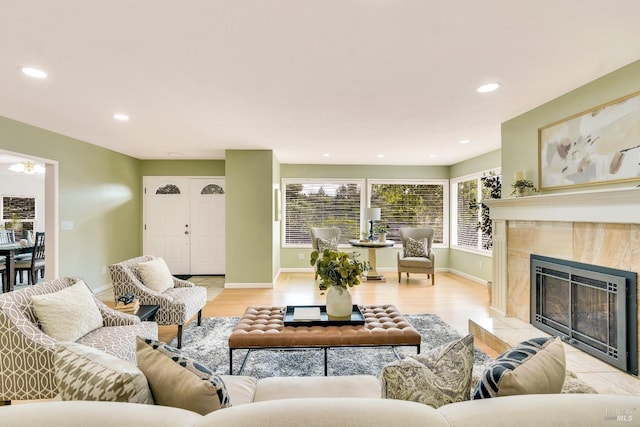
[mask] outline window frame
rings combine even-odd
[[[282,208],[281,219],[281,248],[312,248],[312,243],[286,243],[286,211],[287,207],[286,198],[286,191],[287,185],[292,184],[356,184],[360,185],[360,205],[359,212],[360,228],[362,229],[363,216],[364,208],[367,200],[366,193],[367,195],[366,179],[362,178],[281,178],[281,204]],[[350,245],[344,244],[339,244],[339,247],[350,247]]]
[[[493,251],[482,248],[482,231],[478,229],[478,242],[476,248],[458,245],[457,225],[458,213],[457,202],[458,204],[458,183],[473,180],[477,180],[478,186],[478,194],[482,196],[482,187],[481,178],[488,175],[501,175],[501,168],[490,169],[450,179],[451,196],[450,201],[451,219],[450,217],[451,240],[451,244],[450,248],[456,250],[492,257]],[[481,222],[481,213],[478,209],[478,222]]]
[[[449,204],[450,184],[448,179],[385,179],[371,178],[367,180],[367,186],[366,190],[367,196],[367,207],[370,207],[372,190],[372,186],[378,184],[393,184],[400,185],[404,184],[411,185],[442,185],[443,203],[443,243],[433,243],[433,248],[449,248],[449,237],[450,219]],[[399,241],[395,243],[394,247],[402,247],[402,243]],[[368,223],[363,225],[368,225]]]

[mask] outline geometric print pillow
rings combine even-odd
[[[539,394],[560,393],[562,389],[566,375],[564,347],[560,338],[552,337],[540,337],[525,341],[510,349],[495,359],[481,376],[474,390],[472,399],[490,398],[500,396],[527,394]]]
[[[405,240],[405,246],[404,257],[427,257],[426,251],[425,249],[427,241],[426,239],[415,240],[409,237]]]
[[[137,337],[137,358],[138,366],[147,378],[154,400],[157,405],[176,407],[193,411],[205,415],[218,409],[232,406],[224,381],[203,365],[181,354],[179,350],[159,341]]]
[[[331,240],[321,239],[323,238],[318,238],[318,252],[322,253],[327,249],[334,252],[338,251],[338,244],[337,240],[334,236]]]
[[[154,403],[145,375],[133,364],[125,360],[120,359],[94,348],[77,343],[69,342],[57,343],[54,354],[54,375],[60,399],[65,400],[111,401],[150,404]]]
[[[421,354],[390,363],[383,368],[381,379],[384,398],[405,400],[419,402],[436,408],[451,403],[469,400],[474,359],[473,334],[431,350],[425,354]]]

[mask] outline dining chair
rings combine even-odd
[[[31,258],[29,259],[24,259],[16,260],[15,265],[16,280],[18,274],[20,274],[24,271],[28,272],[28,284],[33,285],[37,283],[39,275],[44,278],[45,260],[45,232],[37,232],[34,246]]]

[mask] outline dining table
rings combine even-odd
[[[3,292],[12,292],[15,286],[15,256],[18,254],[29,253],[33,251],[34,246],[34,242],[26,242],[21,242],[0,244],[0,256],[4,256],[6,260],[6,270],[7,280],[4,281]]]

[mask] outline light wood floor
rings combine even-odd
[[[488,294],[487,287],[450,273],[436,273],[436,285],[431,287],[431,280],[424,275],[412,275],[407,281],[406,274],[402,278],[402,283],[398,284],[396,271],[385,274],[386,282],[373,281],[363,282],[359,286],[352,288],[353,300],[355,304],[394,304],[402,313],[411,314],[431,313],[436,314],[462,334],[468,334],[468,317],[488,316]],[[278,278],[273,289],[225,289],[204,307],[203,317],[230,316],[241,316],[247,306],[280,306],[297,304],[310,305],[325,303],[325,296],[318,288],[313,273],[282,273]],[[161,326],[159,330],[159,338],[167,343],[176,336],[177,326]],[[476,340],[476,345],[495,358],[497,353]]]

